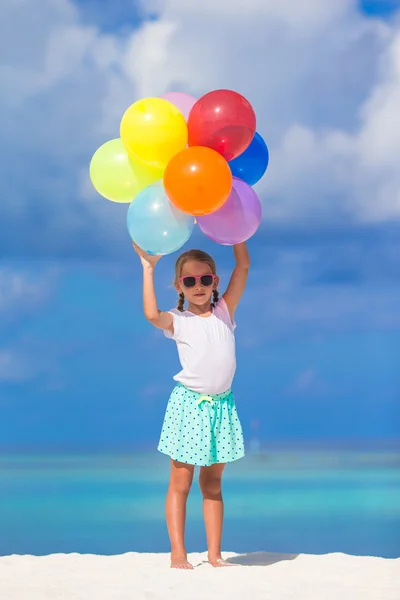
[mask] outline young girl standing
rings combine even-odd
[[[193,569],[188,561],[184,541],[186,502],[192,483],[195,466],[200,466],[199,482],[203,498],[203,511],[206,530],[209,562],[215,567],[229,565],[221,558],[221,545],[223,518],[223,502],[221,492],[221,480],[225,465],[244,456],[243,434],[231,388],[236,366],[234,328],[234,314],[246,285],[250,261],[246,243],[233,246],[236,263],[228,287],[220,299],[218,289],[219,281],[214,260],[210,255],[198,250],[191,250],[179,256],[175,268],[175,286],[179,296],[177,308],[165,313],[158,309],[154,286],[154,268],[161,257],[148,255],[134,244],[143,266],[143,300],[145,317],[156,327],[163,330],[165,335],[176,342],[182,369],[174,378],[176,385],[169,400],[162,429],[158,450],[171,457],[170,479],[166,502],[166,517],[171,546],[171,568]]]

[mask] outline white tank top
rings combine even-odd
[[[201,317],[189,311],[180,312],[176,308],[169,311],[173,316],[174,333],[168,330],[164,330],[165,337],[175,339],[182,369],[173,379],[196,392],[213,395],[225,392],[231,387],[236,368],[236,362],[234,330],[236,326],[231,320],[227,306],[222,297],[216,304],[210,317]]]

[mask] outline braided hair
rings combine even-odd
[[[185,298],[183,293],[179,293],[179,298],[177,306],[177,310],[181,312],[184,312],[184,304]]]
[[[203,251],[195,249],[186,252],[179,256],[176,262],[175,269],[175,284],[177,284],[181,275],[184,264],[189,261],[196,261],[205,263],[209,266],[212,274],[216,275],[216,265],[214,259],[210,255]],[[183,292],[178,293],[178,299],[177,310],[183,313],[185,298]],[[214,308],[219,298],[219,292],[215,288],[213,291],[213,300],[212,305]]]
[[[212,306],[215,307],[218,301],[219,297],[219,293],[217,289],[214,289],[213,292],[213,299]]]

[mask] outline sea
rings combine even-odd
[[[336,552],[392,558],[400,557],[400,450],[343,450],[276,448],[262,451],[255,445],[245,458],[227,466],[224,473],[223,488],[225,507],[223,546],[224,551],[241,553],[258,552],[322,554]],[[164,515],[164,507],[169,475],[169,458],[155,451],[138,451],[115,453],[0,454],[0,555],[22,554],[43,555],[54,553],[82,553],[111,555],[129,552],[169,552],[169,544]],[[201,497],[198,486],[197,469],[187,508],[186,544],[188,552],[203,552],[206,548]]]

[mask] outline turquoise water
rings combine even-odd
[[[400,557],[400,454],[395,452],[275,452],[249,455],[244,459],[228,466],[224,476],[225,521],[224,549],[241,553],[259,551],[297,553],[345,552],[350,554]],[[152,552],[168,552],[168,540],[164,519],[164,502],[169,472],[168,458],[154,452],[150,454],[65,456],[0,456],[0,555],[29,553],[39,555],[60,552],[115,554],[131,551]],[[187,543],[188,551],[202,551],[206,549],[201,510],[201,499],[196,480],[188,502]]]

